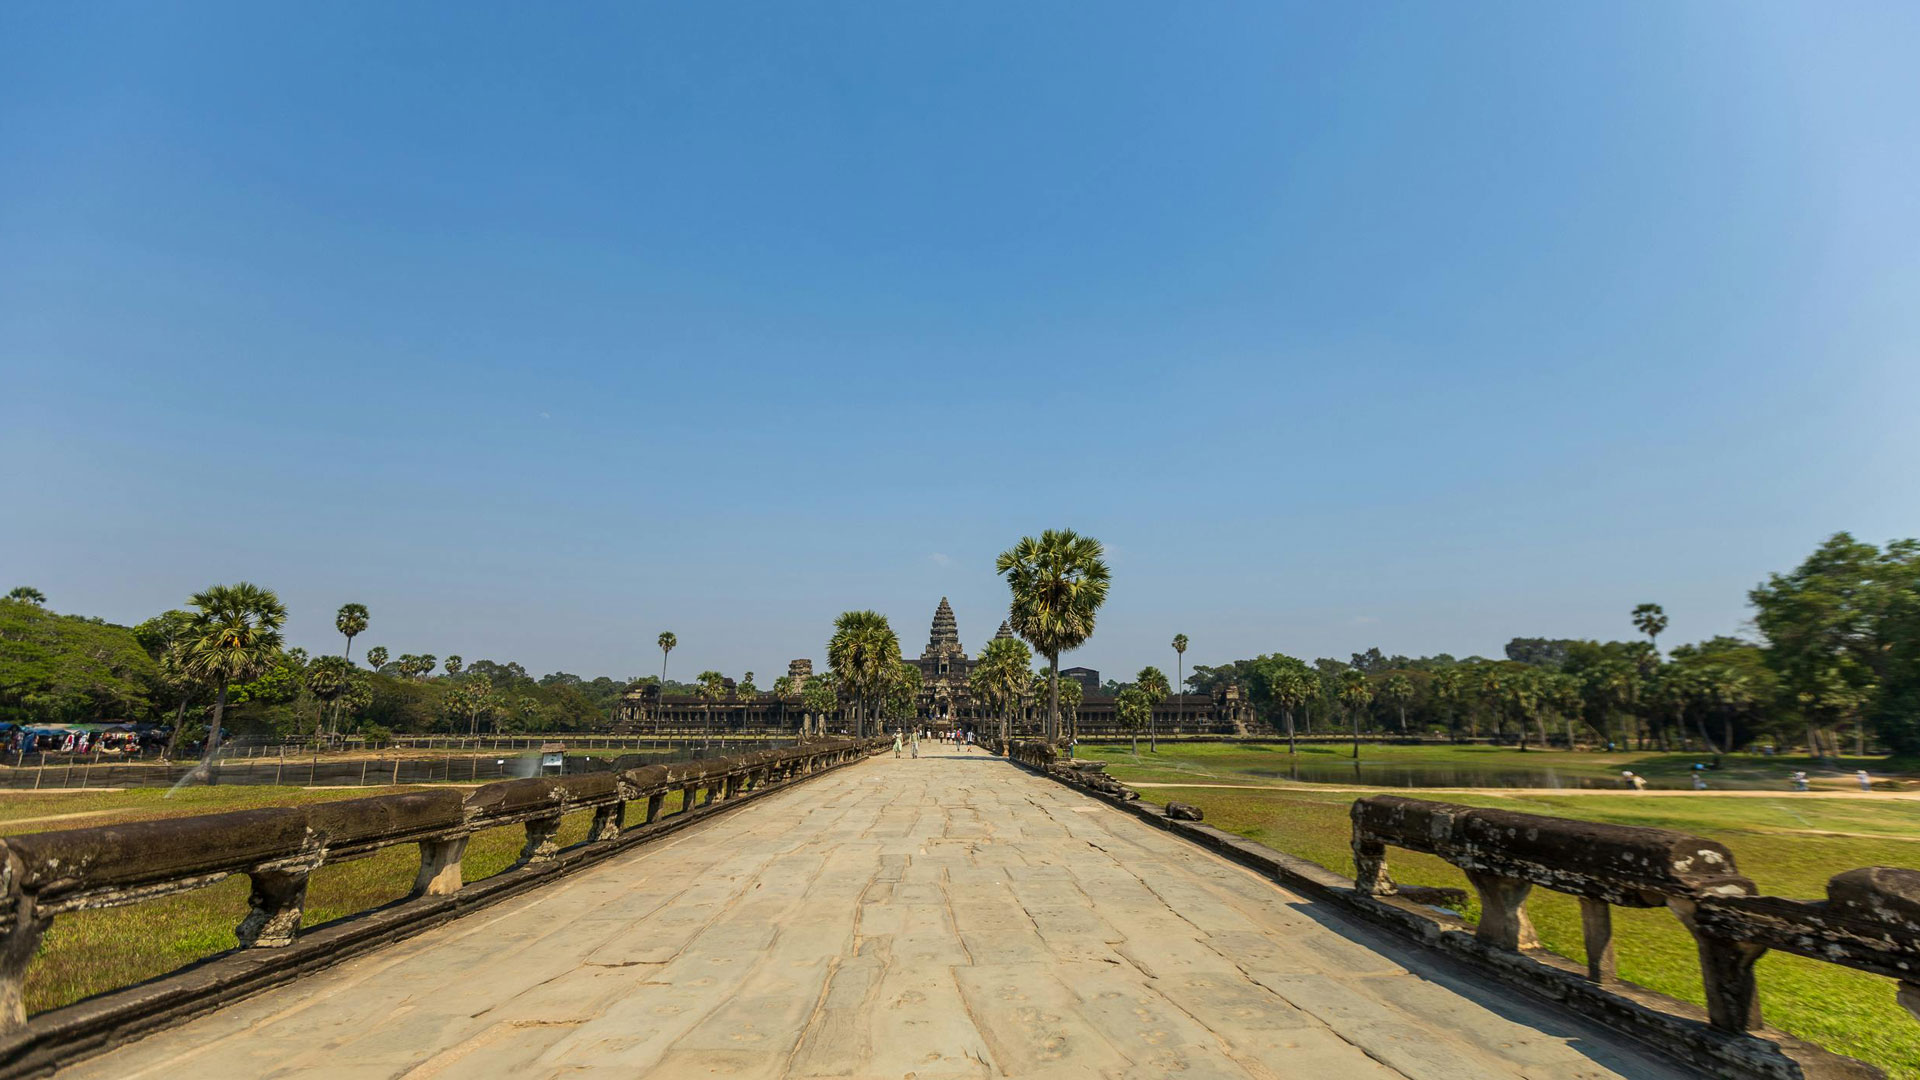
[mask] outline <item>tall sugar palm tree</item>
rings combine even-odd
[[[342,656],[350,660],[352,639],[367,629],[369,625],[369,612],[365,605],[357,603],[348,603],[341,606],[336,615],[336,629],[346,637],[346,645]]]
[[[445,672],[450,676],[456,676],[460,673],[464,666],[463,658],[457,654],[449,654],[444,663]]]
[[[1657,644],[1657,636],[1666,629],[1669,621],[1660,604],[1644,603],[1636,606],[1632,612],[1632,620],[1634,627],[1648,636],[1649,640],[1654,646],[1656,656],[1658,655]]]
[[[193,697],[203,691],[203,684],[187,670],[186,647],[190,639],[191,616],[185,611],[174,609],[165,612],[141,626],[149,627],[152,638],[147,644],[155,658],[161,684],[177,698],[176,713],[165,751],[166,760],[172,761],[188,707]]]
[[[1077,742],[1077,715],[1084,698],[1084,687],[1078,679],[1069,679],[1060,684],[1061,696],[1061,703],[1070,739]]]
[[[771,688],[772,696],[779,706],[780,712],[780,723],[783,728],[787,715],[787,700],[793,696],[793,688],[794,680],[790,674],[777,677]]]
[[[758,689],[754,682],[754,675],[753,671],[747,671],[736,685],[735,692],[739,700],[743,703],[741,727],[743,731],[747,728],[750,720],[750,712],[751,706],[758,693]]]
[[[304,671],[303,678],[307,690],[322,707],[322,714],[334,714],[338,700],[349,690],[353,667],[345,657],[323,656],[314,660]],[[337,726],[337,716],[330,716],[324,730],[330,737]],[[316,738],[322,733],[321,714],[317,714],[315,730]]]
[[[1070,530],[1045,530],[1039,538],[1026,537],[996,558],[996,573],[1006,578],[1012,595],[1008,625],[1049,661],[1049,699],[1046,738],[1053,742],[1059,737],[1058,683],[1059,655],[1083,645],[1094,631],[1096,613],[1107,597],[1110,577],[1100,542]]]
[[[1281,707],[1287,730],[1289,753],[1295,753],[1295,728],[1293,718],[1293,710],[1307,702],[1317,685],[1308,671],[1296,661],[1279,669],[1270,679],[1274,699]]]
[[[1137,741],[1139,730],[1151,715],[1153,706],[1148,696],[1137,685],[1122,690],[1115,700],[1115,719],[1130,733],[1132,753],[1137,757]]]
[[[1157,707],[1170,695],[1170,687],[1162,671],[1155,666],[1148,666],[1141,669],[1135,678],[1135,686],[1146,699],[1148,706],[1147,718],[1150,752],[1157,752],[1157,731],[1155,718]]]
[[[1382,688],[1384,695],[1396,706],[1400,733],[1406,734],[1406,706],[1413,696],[1414,690],[1412,683],[1404,674],[1396,673],[1387,679]]]
[[[1434,674],[1431,682],[1433,701],[1444,709],[1450,735],[1457,737],[1457,716],[1455,707],[1461,691],[1461,681],[1459,668],[1442,668]]]
[[[6,599],[36,606],[43,606],[46,601],[46,596],[41,590],[30,586],[19,586],[10,590],[6,595]]]
[[[708,670],[700,673],[697,677],[699,685],[698,693],[705,704],[703,710],[703,747],[711,745],[712,713],[713,705],[726,696],[725,677],[717,671]]]
[[[288,613],[274,592],[245,581],[230,585],[216,585],[194,595],[190,602],[196,610],[191,616],[184,649],[186,670],[194,677],[217,687],[207,751],[209,760],[218,748],[230,684],[257,678],[271,668],[283,645],[281,629]]]
[[[366,654],[366,660],[370,670],[376,672],[385,666],[388,661],[389,655],[388,650],[383,646],[377,646],[368,650]]]
[[[839,703],[837,682],[832,674],[825,673],[809,677],[801,692],[803,706],[808,716],[806,723],[812,730],[811,734],[824,735],[827,719],[837,708]]]
[[[1176,633],[1171,643],[1176,655],[1176,678],[1173,689],[1176,699],[1176,728],[1183,726],[1184,720],[1184,700],[1182,688],[1184,683],[1183,670],[1184,655],[1189,643],[1187,636],[1183,633]],[[1156,747],[1150,736],[1150,751]]]
[[[1360,715],[1373,698],[1373,691],[1365,674],[1356,668],[1347,668],[1340,673],[1338,695],[1340,703],[1348,708],[1352,725],[1353,737],[1352,757],[1359,758],[1360,738]]]
[[[996,705],[1000,720],[999,735],[1002,743],[1010,737],[1011,710],[1017,704],[1031,679],[1032,653],[1025,643],[1015,637],[994,638],[982,651],[973,677],[984,686],[987,699]]]
[[[923,678],[918,665],[897,659],[891,666],[883,693],[886,711],[896,721],[896,731],[904,731],[908,726],[907,722],[915,717],[919,697],[923,684]]]
[[[672,632],[668,631],[658,634],[657,643],[663,655],[659,703],[656,709],[655,724],[655,735],[659,733],[663,715],[667,681],[667,662],[669,654],[677,645],[677,636]]]
[[[856,701],[855,736],[865,736],[875,707],[881,701],[886,683],[900,657],[899,639],[885,617],[870,610],[845,612],[836,619],[834,633],[827,647],[828,664],[840,685],[848,689]]]

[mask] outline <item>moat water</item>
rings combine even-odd
[[[1366,760],[1364,749],[1358,761],[1303,754],[1283,768],[1236,771],[1236,775],[1314,783],[1345,784],[1409,788],[1624,789],[1621,778],[1571,774],[1549,767],[1532,768],[1501,764],[1432,765]],[[1746,780],[1723,779],[1712,770],[1703,773],[1709,788],[1751,789],[1775,786]],[[1648,778],[1648,789],[1682,790],[1692,788],[1691,778]],[[1785,787],[1784,771],[1780,787]]]

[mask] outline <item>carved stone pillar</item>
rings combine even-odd
[[[1711,1025],[1719,1030],[1737,1033],[1757,1029],[1762,1023],[1753,964],[1767,951],[1764,946],[1718,937],[1702,932],[1696,919],[1697,906],[1692,900],[1670,896],[1668,906],[1695,937],[1700,960],[1707,1006]]]
[[[1615,978],[1616,964],[1611,916],[1611,905],[1603,900],[1580,897],[1583,937],[1587,959],[1588,977],[1592,982],[1605,983]]]
[[[1389,876],[1385,845],[1381,842],[1356,836],[1351,842],[1356,870],[1356,890],[1362,895],[1377,896],[1392,895],[1397,892],[1395,884]]]
[[[420,852],[420,866],[412,891],[413,896],[444,896],[458,892],[463,884],[462,860],[470,838],[464,834],[459,836],[441,840],[423,841],[418,845]]]
[[[1538,940],[1523,904],[1532,884],[1523,880],[1469,870],[1466,875],[1478,894],[1481,904],[1481,918],[1476,933],[1478,940],[1491,947],[1508,951],[1537,947]]]
[[[527,820],[524,827],[526,838],[517,866],[550,861],[557,855],[559,848],[556,838],[562,819],[561,815],[555,814],[551,816]]]
[[[249,898],[250,912],[237,928],[236,935],[241,947],[283,947],[291,944],[297,935],[302,915],[310,868],[303,867],[294,869],[258,870],[250,873],[252,888]]]
[[[593,842],[603,842],[617,839],[624,824],[626,806],[625,801],[621,801],[608,806],[596,808],[589,833],[589,839]]]
[[[33,898],[23,893],[17,893],[6,899],[13,912],[13,924],[0,938],[0,1032],[13,1031],[25,1026],[24,984],[29,964],[35,955],[45,931],[51,924],[51,918],[38,916]]]

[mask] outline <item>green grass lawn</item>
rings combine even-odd
[[[39,1012],[163,974],[237,946],[235,929],[246,914],[249,883],[245,875],[236,875],[196,891],[123,907],[57,916],[29,970],[26,989],[28,1012]],[[0,832],[12,835],[101,824],[388,794],[411,788],[324,789],[217,787],[183,788],[169,799],[163,789],[0,795]],[[322,866],[311,878],[303,923],[307,928],[350,916],[406,896],[418,868],[418,847],[409,843],[349,862]],[[524,843],[524,829],[514,824],[475,833],[463,861],[464,879],[470,883],[510,867]],[[592,814],[578,811],[565,817],[558,841],[564,846],[584,841]],[[628,821],[644,820],[645,803],[629,804]],[[680,800],[669,797],[666,810],[677,813]]]
[[[1872,865],[1920,867],[1920,802],[1902,799],[1840,798],[1780,793],[1778,797],[1641,793],[1556,794],[1552,790],[1440,795],[1450,801],[1611,823],[1672,828],[1719,840],[1733,851],[1740,869],[1768,893],[1799,898],[1822,898],[1828,877],[1843,870]],[[1893,981],[1796,956],[1769,954],[1758,964],[1763,1010],[1769,1023],[1800,1037],[1876,1064],[1902,1080],[1920,1080],[1920,1026],[1896,1003]],[[1349,810],[1355,791],[1304,783],[1284,789],[1258,790],[1188,787],[1143,788],[1142,797],[1159,802],[1177,799],[1204,807],[1208,823],[1351,876]],[[1704,1002],[1693,940],[1666,910],[1614,909],[1620,977],[1694,1003]],[[1163,761],[1136,765],[1125,747],[1089,748],[1115,762],[1108,771],[1122,780],[1166,780],[1201,768],[1208,784],[1249,779],[1231,769],[1268,751],[1209,746],[1162,748]],[[1577,900],[1535,888],[1527,905],[1544,946],[1561,955],[1584,962]],[[1394,878],[1412,884],[1467,887],[1463,873],[1435,857],[1389,849]]]

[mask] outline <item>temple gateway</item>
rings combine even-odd
[[[638,684],[623,696],[613,716],[615,730],[636,733],[694,733],[710,728],[715,732],[840,731],[845,729],[844,709],[825,717],[809,717],[799,693],[815,672],[811,659],[795,659],[787,667],[792,689],[785,698],[763,691],[742,699],[729,678],[726,697],[714,703],[689,693],[661,696],[655,683]],[[988,731],[999,719],[987,702],[974,702],[970,682],[977,663],[962,646],[957,621],[948,599],[942,596],[933,615],[927,645],[915,663],[923,681],[915,715],[919,723],[934,730],[969,729]],[[1255,724],[1252,708],[1234,684],[1214,694],[1172,694],[1155,708],[1154,725],[1161,734],[1250,734]],[[1064,667],[1060,678],[1081,681],[1084,697],[1072,716],[1062,716],[1063,728],[1086,734],[1117,734],[1113,697],[1101,691],[1096,670]],[[1044,725],[1046,701],[1029,701],[1014,712],[1015,733],[1038,731]],[[995,637],[1013,637],[1009,623],[1002,620]]]

